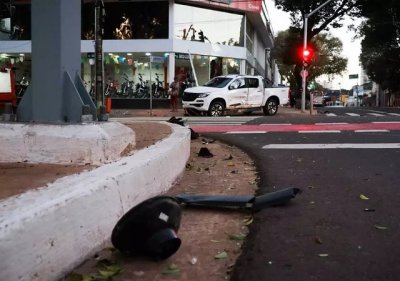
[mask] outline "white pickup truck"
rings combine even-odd
[[[287,104],[289,100],[289,87],[265,87],[265,83],[263,77],[259,76],[241,75],[227,75],[215,77],[202,86],[194,87],[185,89],[182,98],[183,107],[186,113],[190,115],[199,115],[206,114],[210,116],[223,116],[226,111],[241,111],[245,113],[251,113],[252,111],[263,110],[264,114],[269,115],[276,115],[279,105]]]

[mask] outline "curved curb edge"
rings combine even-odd
[[[187,127],[166,123],[173,129],[170,136],[145,149],[139,150],[133,155],[105,165],[93,170],[61,178],[43,188],[21,194],[2,201],[0,207],[0,280],[56,280],[74,268],[86,258],[106,245],[110,238],[112,230],[119,218],[137,204],[147,199],[167,191],[184,171],[186,163],[190,155],[190,131]]]

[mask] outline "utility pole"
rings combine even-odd
[[[307,50],[307,36],[308,22],[308,18],[318,11],[330,2],[333,0],[328,0],[322,4],[318,7],[309,13],[304,16],[304,26],[303,50]],[[302,75],[302,91],[301,110],[303,112],[305,112],[305,102],[306,82],[306,75]],[[306,69],[304,64],[303,62],[302,73],[306,73]]]
[[[95,5],[95,78],[96,106],[98,110],[104,104],[103,97],[103,92],[104,94],[103,87],[103,55],[102,42],[104,31],[104,17],[105,15],[104,4],[102,0],[96,0]]]

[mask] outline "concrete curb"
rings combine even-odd
[[[117,122],[93,122],[95,123],[71,124],[65,125],[18,123],[10,123],[0,124],[0,162],[22,162],[26,161],[30,163],[79,164],[84,164],[89,163],[96,165],[107,163],[118,160],[122,151],[130,144],[135,144],[135,133],[129,128]]]
[[[78,174],[61,178],[45,187],[3,200],[0,207],[0,280],[17,280],[21,281],[56,280],[75,267],[86,258],[103,247],[109,241],[113,227],[121,216],[140,202],[164,192],[168,190],[183,172],[187,161],[190,155],[190,131],[185,127],[168,123],[173,131],[169,137],[145,149],[140,150],[133,155],[112,163],[104,165],[96,169]]]

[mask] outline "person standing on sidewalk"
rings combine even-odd
[[[173,112],[177,112],[178,103],[179,87],[179,83],[177,77],[174,77],[174,82],[171,83],[170,88],[169,95],[170,93],[170,99],[171,111]]]

